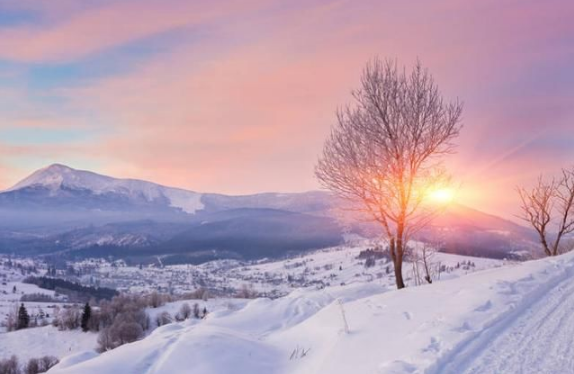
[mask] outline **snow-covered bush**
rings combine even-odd
[[[9,359],[0,360],[0,374],[21,374],[18,363],[18,359],[15,357],[17,356],[13,356]]]
[[[156,323],[157,327],[160,327],[164,325],[169,324],[173,322],[173,319],[169,312],[165,311],[156,316]]]
[[[156,308],[160,306],[164,305],[164,301],[161,294],[160,295],[157,291],[153,291],[148,297],[148,302],[150,307]]]
[[[206,288],[201,287],[192,292],[186,293],[182,295],[181,299],[188,300],[202,300],[207,301],[209,297],[209,292]]]
[[[81,323],[81,314],[79,309],[75,306],[65,309],[59,313],[59,318],[60,320],[57,327],[61,330],[73,330],[79,328]]]
[[[258,293],[254,290],[252,286],[248,286],[244,284],[243,284],[240,290],[237,291],[236,296],[237,298],[252,299],[256,298],[258,297]]]
[[[23,369],[24,374],[35,374],[47,372],[50,368],[56,365],[60,361],[56,357],[50,356],[45,356],[39,359],[35,358],[30,359],[27,364]]]
[[[98,338],[99,350],[103,352],[109,350],[114,349],[124,344],[133,342],[141,338],[144,334],[144,330],[140,324],[130,319],[130,316],[122,315],[118,315],[112,325],[102,330]]]
[[[176,316],[176,320],[181,321],[185,320],[191,317],[192,311],[190,305],[186,302],[182,304],[179,311]]]
[[[100,305],[100,324],[101,330],[98,338],[99,348],[102,351],[113,349],[126,343],[132,342],[142,337],[145,330],[149,329],[150,321],[149,317],[144,309],[147,305],[145,298],[137,296],[120,295],[112,299],[111,302],[102,302]]]

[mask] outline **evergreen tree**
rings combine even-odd
[[[19,309],[18,314],[18,318],[17,329],[21,329],[26,328],[29,326],[30,318],[26,309],[23,303],[22,303]]]
[[[91,318],[91,308],[89,304],[90,303],[86,303],[81,317],[81,329],[85,332],[89,331],[89,326],[88,326],[90,318]]]

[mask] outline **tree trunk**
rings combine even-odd
[[[397,289],[401,289],[406,287],[405,286],[402,273],[402,264],[403,260],[402,258],[402,254],[398,254],[394,262],[394,268],[396,283]]]
[[[426,283],[432,284],[432,280],[429,267],[427,260],[426,254],[426,250],[424,251],[423,252],[423,262],[425,271],[425,275],[424,279],[428,282]]]
[[[552,252],[550,250],[547,242],[545,237],[543,233],[539,232],[539,236],[541,244],[542,244],[543,248],[544,251],[547,256],[552,256]]]
[[[391,238],[389,242],[389,249],[392,261],[393,261],[396,284],[398,289],[404,288],[405,286],[402,273],[403,254],[404,252],[402,246],[402,240],[399,239],[395,240],[395,238]]]
[[[397,227],[396,250],[395,273],[397,289],[401,289],[406,287],[405,286],[402,273],[402,269],[405,245],[404,238],[404,218],[401,218],[398,223]]]
[[[556,240],[553,245],[552,250],[552,256],[556,256],[558,255],[559,245],[561,239],[563,234],[560,232],[557,237]]]

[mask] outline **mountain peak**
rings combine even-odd
[[[74,171],[76,170],[66,165],[57,163],[55,163],[39,170],[50,171]]]
[[[36,171],[4,192],[8,192],[20,190],[27,188],[38,188],[50,190],[51,196],[56,196],[62,189],[88,192],[94,195],[113,194],[132,201],[141,200],[152,202],[162,200],[167,200],[170,207],[178,208],[188,213],[193,213],[197,210],[203,208],[201,201],[201,194],[185,190],[163,186],[150,182],[132,179],[119,179],[83,170],[78,170],[62,164],[56,163]]]
[[[36,171],[6,191],[12,191],[24,188],[26,187],[39,186],[45,187],[53,190],[61,187],[66,182],[71,183],[75,180],[76,182],[80,179],[75,173],[89,173],[79,171],[62,164],[55,163]]]

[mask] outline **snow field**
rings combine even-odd
[[[206,320],[178,323],[160,328],[144,340],[130,344],[75,365],[52,369],[51,374],[116,372],[146,374],[163,373],[224,374],[228,373],[277,374],[420,373],[461,373],[468,368],[468,373],[489,372],[483,364],[489,360],[472,361],[474,357],[489,356],[490,341],[498,336],[500,346],[507,344],[506,353],[530,347],[519,338],[507,340],[512,332],[518,332],[523,325],[512,325],[520,321],[534,332],[549,311],[542,307],[541,303],[554,310],[553,305],[570,310],[574,305],[574,298],[563,297],[571,292],[568,283],[574,273],[574,253],[557,258],[538,260],[480,272],[435,284],[392,291],[373,283],[331,287],[324,290],[302,289],[276,300],[261,299],[250,301],[238,310],[211,313]],[[557,335],[557,324],[547,324],[550,330],[541,334],[546,337]],[[351,331],[345,334],[342,310],[337,300],[341,301]],[[542,364],[544,360],[540,356],[532,358],[531,365]],[[566,319],[566,312],[557,316]],[[534,321],[530,327],[527,321]]]

